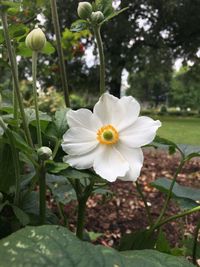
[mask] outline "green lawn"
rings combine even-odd
[[[188,144],[200,146],[200,118],[186,117],[177,117],[161,116],[159,117],[155,117],[155,119],[159,119],[162,123],[162,127],[158,130],[158,135],[161,137],[166,138],[177,143],[178,144]]]

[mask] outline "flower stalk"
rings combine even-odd
[[[18,103],[22,119],[24,129],[26,138],[28,143],[32,148],[33,146],[33,145],[30,132],[29,130],[27,121],[24,109],[24,107],[20,91],[19,85],[15,63],[16,59],[14,58],[13,51],[10,38],[9,35],[7,19],[7,15],[6,12],[2,11],[1,14],[1,16],[3,28],[5,39],[6,45],[7,47],[10,64],[13,78],[15,91],[16,93]]]
[[[93,28],[94,33],[96,41],[99,54],[100,65],[99,69],[100,73],[100,96],[104,93],[106,89],[105,86],[105,60],[103,48],[103,44],[101,36],[101,26],[99,25],[94,25]]]
[[[171,198],[172,192],[174,186],[178,175],[181,171],[185,163],[185,159],[183,157],[175,173],[171,184],[169,189],[167,197],[162,210],[159,217],[158,218],[153,226],[152,225],[151,231],[154,231],[154,229],[158,228],[163,217],[164,216],[168,206],[169,202]]]
[[[144,203],[147,216],[149,224],[152,225],[153,222],[149,207],[147,203],[147,201],[141,189],[140,185],[136,180],[136,188],[138,192]]]
[[[55,33],[56,37],[57,50],[58,54],[59,62],[61,77],[62,86],[64,94],[65,101],[66,107],[70,107],[69,92],[67,75],[64,57],[62,46],[61,35],[57,9],[56,0],[50,0],[51,7],[52,17],[54,28]]]
[[[32,67],[33,85],[33,90],[34,100],[35,110],[36,118],[37,134],[37,138],[38,146],[41,147],[42,145],[42,139],[41,130],[39,114],[38,100],[37,93],[36,81],[37,73],[37,61],[38,53],[37,51],[33,51],[32,54]]]
[[[39,214],[40,222],[39,220],[40,225],[41,225],[45,224],[46,220],[46,177],[45,162],[41,160],[40,167],[38,171],[39,183]]]

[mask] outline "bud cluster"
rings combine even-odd
[[[88,2],[80,2],[78,6],[78,7],[77,11],[80,18],[83,19],[89,19],[92,23],[97,24],[101,23],[104,19],[104,16],[102,12],[100,11],[93,12],[92,5]]]

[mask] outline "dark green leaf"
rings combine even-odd
[[[110,0],[97,0],[95,1],[96,7],[97,10],[102,12],[106,18],[107,17],[110,16],[112,13],[113,15],[114,8],[113,10],[112,2],[114,1]]]
[[[14,24],[10,26],[9,27],[9,32],[10,38],[15,38],[20,36],[21,37],[28,33],[29,30],[28,27],[27,27],[23,24]]]
[[[50,188],[53,195],[56,200],[64,205],[68,204],[70,201],[75,200],[76,200],[76,195],[74,190],[70,183],[69,183],[65,177],[47,174],[46,178],[48,187]]]
[[[151,233],[147,230],[142,230],[144,231],[133,232],[135,233],[126,234],[122,237],[120,241],[119,248],[118,248],[120,251],[131,250],[151,249],[153,249],[155,245],[156,239],[154,235],[150,234]]]
[[[46,44],[42,51],[42,53],[49,55],[54,53],[55,52],[55,48],[54,47],[50,42],[46,42]]]
[[[75,32],[80,32],[84,30],[88,29],[88,22],[85,20],[78,20],[74,22],[73,22],[70,28],[70,31]]]
[[[194,242],[194,238],[190,237],[186,238],[188,239],[185,239],[183,243],[184,243],[185,251],[185,255],[188,256],[192,256],[193,254],[193,248]],[[200,243],[198,242],[197,245],[196,256],[199,260],[200,256]]]
[[[170,246],[169,242],[166,238],[165,233],[161,230],[160,229],[156,243],[156,249],[161,252],[168,253],[170,253]]]
[[[29,216],[22,210],[16,206],[12,205],[12,208],[14,213],[16,217],[23,226],[27,225],[30,221],[29,218]]]
[[[70,166],[66,163],[60,162],[55,162],[51,160],[47,160],[49,161],[46,161],[46,168],[47,172],[55,174],[57,174],[63,170],[67,169]]]
[[[31,266],[44,267],[46,266],[51,267],[57,266],[58,267],[92,267],[96,266],[101,267],[182,267],[193,267],[190,263],[184,259],[161,253],[153,250],[149,250],[120,253],[113,249],[101,246],[96,246],[86,242],[81,241],[74,236],[70,231],[63,227],[59,226],[46,226],[34,227],[27,227],[1,240],[0,243],[1,250],[0,251],[1,265],[4,267]]]
[[[172,197],[174,197],[188,199],[195,201],[199,201],[200,199],[200,189],[193,188],[180,185],[176,182],[175,183],[172,192]],[[156,188],[160,191],[164,193],[168,193],[172,180],[165,178],[160,178],[151,183],[151,187],[152,186]]]

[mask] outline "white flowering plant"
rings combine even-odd
[[[57,110],[53,116],[41,112],[38,107],[37,84],[37,62],[41,52],[49,56],[55,49],[46,39],[45,31],[37,27],[31,31],[26,28],[18,29],[11,35],[7,14],[17,14],[23,10],[23,1],[0,1],[0,8],[2,31],[1,41],[8,55],[13,85],[13,93],[12,106],[0,105],[0,237],[4,237],[0,242],[0,266],[111,266],[115,267],[144,266],[152,267],[159,266],[181,266],[185,267],[193,266],[187,260],[175,256],[174,249],[170,247],[167,240],[162,231],[162,226],[177,219],[199,211],[200,190],[184,187],[184,194],[177,193],[174,188],[177,184],[177,177],[186,162],[195,157],[200,157],[200,151],[186,151],[172,141],[156,136],[156,132],[161,125],[160,121],[144,116],[140,116],[140,104],[133,96],[125,96],[118,98],[106,92],[105,75],[105,62],[103,46],[101,35],[101,27],[111,19],[127,9],[116,11],[112,8],[112,0],[97,0],[91,4],[90,2],[79,2],[77,9],[79,19],[72,24],[71,31],[76,32],[88,29],[94,34],[99,54],[99,99],[92,111],[84,108],[76,110],[70,109],[70,100],[57,9],[56,0],[50,0],[52,18],[56,39],[56,46],[60,67],[60,73],[66,107]],[[114,183],[118,179],[128,183],[135,187],[143,201],[149,225],[141,231],[127,234],[121,238],[118,250],[125,251],[123,254],[114,249],[96,246],[82,241],[85,237],[85,214],[87,200],[99,189],[106,188],[110,183]],[[157,147],[162,146],[168,147],[170,153],[180,152],[180,162],[172,180],[161,179],[151,184],[166,195],[166,199],[157,219],[153,221],[150,208],[140,186],[140,173],[144,162],[143,150],[147,146]],[[20,90],[18,68],[15,54],[26,45],[26,54],[32,55],[32,77],[34,108],[25,108]],[[71,200],[76,200],[77,210],[76,237],[70,232],[64,208]],[[167,218],[166,211],[171,198],[177,198],[184,201],[187,208]],[[192,251],[193,263],[196,263],[198,243],[199,221],[193,238]],[[49,209],[47,203],[47,190],[57,206],[60,218]],[[181,249],[175,248],[181,256],[185,255]],[[7,237],[11,232],[17,232]],[[65,227],[61,226],[60,219]]]

